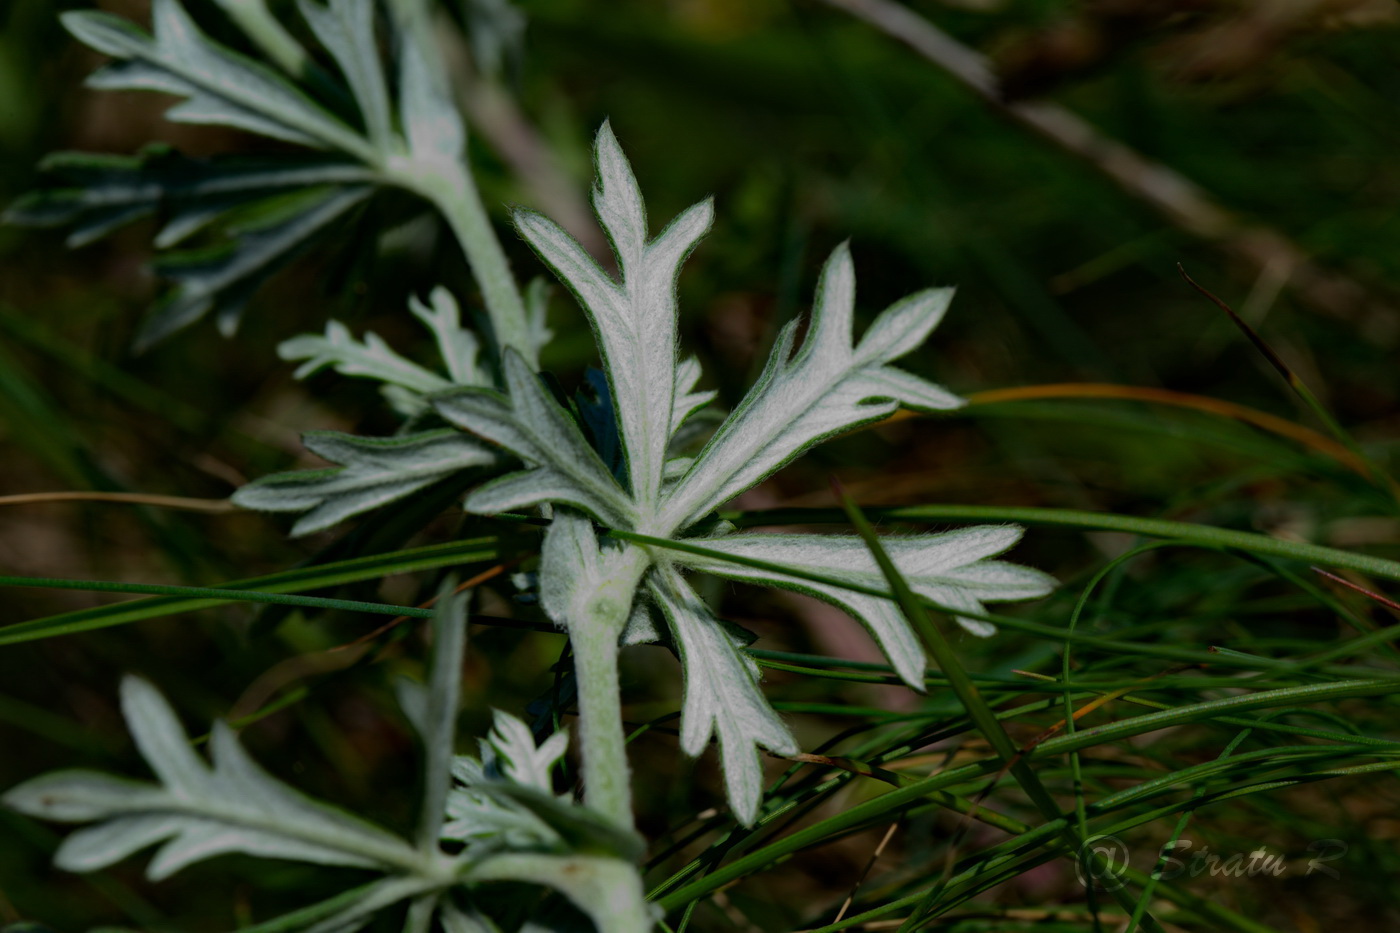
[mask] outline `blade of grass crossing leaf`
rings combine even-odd
[[[1174,725],[1208,719],[1258,727],[1257,723],[1243,722],[1230,714],[1258,708],[1271,708],[1298,702],[1314,702],[1345,697],[1384,695],[1400,691],[1400,684],[1390,680],[1353,680],[1335,683],[1291,688],[1205,701],[1050,740],[1038,749],[1045,756],[1079,749]],[[818,825],[801,829],[737,860],[659,899],[663,907],[672,909],[803,848],[827,838],[834,831],[869,820],[927,792],[962,783],[997,771],[999,765],[990,759],[946,771],[857,806]],[[1064,637],[1064,631],[1037,625],[1047,637]],[[1237,929],[1267,930],[1260,926],[1231,926]],[[1098,642],[1092,636],[1076,636],[1076,640]],[[1114,642],[1114,646],[1131,647],[1131,643]],[[1129,702],[1148,702],[1128,697]]]
[[[864,509],[868,515],[878,520],[929,522],[973,522],[1000,521],[1128,532],[1155,538],[1172,538],[1210,548],[1244,551],[1332,567],[1342,567],[1400,582],[1400,563],[1383,558],[1318,545],[1275,538],[1260,534],[1191,523],[1099,512],[1024,506],[921,505],[915,506]],[[840,509],[793,509],[719,513],[742,528],[769,525],[846,523],[847,519]]]
[[[722,855],[727,856],[758,841],[760,835],[765,833],[779,838],[765,847],[764,852],[776,848],[782,851],[774,859],[780,859],[808,844],[821,844],[823,826],[835,825],[839,831],[860,822],[846,822],[842,813],[817,826],[805,827],[793,834],[801,838],[794,848],[788,848],[790,837],[783,835],[788,826],[775,827],[779,820],[789,817],[795,812],[800,814],[828,798],[847,783],[854,775],[843,772],[803,791],[807,803],[799,805],[800,795],[789,795],[788,800],[767,807],[755,826],[744,832],[745,836]],[[693,900],[679,896],[686,893],[698,898],[713,888],[704,879],[692,883],[672,898],[662,896],[717,859],[708,860],[702,855],[653,888],[650,896],[668,910]],[[909,731],[905,740],[897,740],[895,746],[877,754],[874,746],[857,746],[851,753],[881,762],[893,760],[914,750],[961,731],[961,727],[930,733],[921,725]],[[958,769],[954,779],[943,782],[940,775],[915,782],[929,792],[967,781],[982,773],[990,773],[992,758]],[[998,713],[998,718],[1009,718],[1041,712],[1052,707],[1057,701],[1045,698]],[[868,730],[868,726],[857,726],[819,746],[819,752],[833,748],[846,739]],[[726,883],[747,874],[728,865],[716,871]],[[756,855],[743,858],[744,866],[756,872],[766,865]],[[868,820],[879,821],[887,809],[875,804],[870,810]],[[928,787],[931,780],[940,782],[933,788]],[[683,840],[678,849],[694,840]],[[891,801],[897,805],[903,801],[898,797]],[[776,786],[781,787],[785,780],[780,779]]]
[[[870,550],[904,613],[921,636],[937,667],[947,676],[950,686],[981,733],[996,752],[1006,768],[1047,820],[1054,821],[1062,817],[1059,807],[1026,761],[965,671],[948,641],[927,614],[923,605],[883,548],[873,528],[847,493],[833,480],[836,494],[850,522]],[[934,900],[943,888],[940,884],[934,888],[901,928],[900,933],[917,929],[934,905]],[[1082,838],[1066,825],[1065,835],[1072,851],[1079,852]],[[1090,850],[1090,858],[1098,857]]]
[[[1258,656],[1232,657],[1213,650],[1185,649],[1168,644],[1142,643],[1096,635],[1082,635],[1078,633],[1068,633],[1062,628],[1011,616],[945,606],[923,597],[915,597],[936,611],[986,622],[1058,642],[1066,639],[1114,654],[1161,658],[1167,660],[1219,665],[1256,670],[1270,670],[1274,668],[1287,668],[1291,661]],[[871,587],[804,569],[720,551],[690,542],[637,534],[614,529],[607,532],[609,538],[685,553],[692,553],[773,573],[842,588],[849,591],[890,599],[890,592],[877,587]],[[1353,678],[1358,671],[1332,667],[1323,667],[1318,670]],[[1400,567],[1389,560],[1367,558],[1394,567],[1394,572],[1400,573]],[[907,513],[908,509],[884,509],[882,514]],[[1208,546],[1192,541],[1178,541],[1174,543],[1190,546]],[[1333,551],[1342,558],[1356,558],[1363,555],[1350,555],[1343,551]],[[1379,667],[1375,672],[1376,678],[1386,673]],[[974,509],[958,507],[959,514]],[[755,524],[781,524],[757,520]],[[1265,541],[1272,541],[1262,535],[1252,535]],[[980,520],[986,520],[991,514],[984,514]],[[1332,551],[1328,548],[1316,548],[1320,551]],[[1087,523],[1084,527],[1097,527]],[[1090,516],[1094,513],[1081,513]]]
[[[704,893],[759,870],[809,846],[821,844],[848,828],[877,823],[910,801],[997,771],[995,759],[988,759],[945,770],[781,838],[662,898],[661,894],[692,872],[682,871],[652,894],[667,910],[692,902]],[[1211,911],[1201,915],[1215,918],[1223,928],[1262,933],[1272,933],[1271,929],[1181,891],[1170,889],[1163,895],[1177,903]],[[1028,845],[1055,835],[1068,823],[1067,817],[1023,832],[1020,841]],[[1093,807],[1096,814],[1127,803],[1145,793],[1139,786],[1105,798]],[[1178,776],[1183,780],[1197,780],[1238,762],[1216,761],[1186,769]],[[1049,705],[1044,701],[997,714],[999,718],[1014,718]],[[1155,812],[1148,817],[1112,826],[1107,832],[1120,832],[1164,815]],[[1281,755],[1284,749],[1265,749],[1237,757],[1241,759]],[[1353,696],[1367,695],[1365,683],[1343,685],[1343,690]],[[903,754],[913,747],[926,745],[931,737],[924,733],[903,750],[894,750],[894,754]],[[1219,720],[1260,729],[1263,723],[1223,717]],[[923,892],[898,902],[897,907],[909,906],[925,896]],[[1301,752],[1330,754],[1332,750],[1305,745]],[[770,824],[780,813],[768,813],[754,831]],[[828,787],[841,785],[848,774],[822,785]],[[1129,869],[1129,881],[1148,877]],[[1163,809],[1166,815],[1176,814],[1179,804]],[[1058,851],[1046,856],[1044,862],[1063,854]],[[848,918],[843,927],[859,922],[856,918]],[[1175,783],[1175,777],[1168,776],[1163,783]],[[868,920],[874,913],[860,915]],[[1020,843],[1015,839],[1005,846]]]

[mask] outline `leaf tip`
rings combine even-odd
[[[621,148],[615,133],[612,127],[610,117],[605,117],[600,126],[595,137],[595,148],[600,151],[605,147],[616,149]]]

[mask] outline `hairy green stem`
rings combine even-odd
[[[470,269],[480,288],[497,344],[502,351],[508,347],[514,348],[534,368],[538,368],[538,358],[530,332],[524,304],[504,251],[491,224],[475,183],[462,157],[448,161],[410,157],[390,160],[385,171],[391,181],[418,194],[433,203],[444,216],[465,253]]]
[[[629,828],[633,825],[629,771],[622,718],[618,664],[617,639],[626,620],[625,614],[620,620],[597,617],[585,620],[591,631],[572,640],[578,693],[580,740],[585,798],[587,805],[621,825]]]
[[[502,246],[492,226],[474,180],[464,162],[458,161],[439,187],[419,191],[435,203],[448,222],[465,253],[473,275],[480,288],[499,348],[503,351],[508,347],[516,349],[533,369],[539,369],[538,355],[530,331],[523,301]]]
[[[524,303],[502,247],[492,226],[463,151],[450,160],[428,154],[410,153],[406,159],[391,159],[387,170],[393,181],[433,202],[443,214],[463,250],[482,295],[501,352],[508,346],[518,351],[533,368],[538,369],[538,357],[530,334]],[[419,56],[436,91],[445,103],[451,101],[450,82],[434,24],[432,7],[423,0],[392,0],[389,10],[415,54]]]
[[[638,585],[651,560],[648,551],[634,547],[613,554],[601,583],[575,601],[569,627],[574,656],[579,705],[580,741],[586,804],[628,830],[633,826],[629,770],[623,725],[618,670],[619,641],[628,620]]]

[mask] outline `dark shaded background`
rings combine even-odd
[[[1158,387],[1234,402],[1312,424],[1277,375],[1216,308],[1182,282],[1176,264],[1235,306],[1385,465],[1395,447],[1400,333],[1400,7],[1391,0],[922,0],[910,6],[968,51],[988,56],[1001,83],[985,96],[860,17],[815,0],[528,1],[525,53],[501,75],[533,132],[512,137],[508,122],[472,137],[487,202],[576,212],[593,131],[608,116],[636,166],[656,224],[708,193],[717,197],[718,222],[682,277],[683,333],[730,405],[753,376],[777,325],[805,309],[824,254],[851,237],[865,316],[926,285],[957,284],[958,297],[934,341],[905,364],[965,395],[1008,386],[1086,382]],[[136,320],[160,287],[148,273],[150,225],[71,252],[57,232],[0,228],[0,494],[97,488],[220,498],[246,478],[307,461],[296,438],[309,427],[387,433],[395,422],[373,391],[330,375],[297,384],[271,347],[334,316],[377,331],[406,351],[424,348],[402,310],[406,296],[444,279],[471,293],[450,241],[420,221],[371,249],[317,251],[260,292],[233,341],[201,323],[137,358],[127,350]],[[1396,551],[1399,529],[1358,477],[1302,448],[1203,413],[1112,400],[977,406],[955,417],[904,421],[834,442],[749,495],[748,505],[829,504],[825,478],[835,472],[864,501],[1051,505],[1178,517]],[[146,671],[196,727],[226,712],[275,664],[362,633],[363,619],[289,620],[273,635],[249,629],[247,612],[210,612],[0,650],[0,787],[60,765],[139,769],[112,700],[121,671]],[[88,504],[47,504],[0,510],[0,573],[208,584],[288,567],[335,537],[286,542],[284,521],[251,515],[199,516]],[[80,89],[97,60],[57,26],[57,12],[86,4],[12,0],[0,9],[0,203],[33,187],[37,160],[55,148],[130,153],[154,138],[196,154],[269,148],[232,133],[163,123],[161,99]],[[232,860],[198,866],[159,888],[142,883],[136,859],[86,881],[44,867],[55,833],[0,812],[0,920],[40,918],[65,931],[109,923],[220,929],[335,889],[319,872]],[[394,824],[410,819],[413,746],[388,697],[393,673],[416,670],[423,651],[415,635],[374,664],[318,683],[314,698],[249,729],[248,741],[278,775]],[[488,704],[517,711],[548,686],[560,638],[476,629],[465,725],[482,729]],[[1357,866],[1344,885],[1287,900],[1276,890],[1232,886],[1224,896],[1293,930],[1327,929],[1307,914],[1384,925],[1385,873]],[[839,613],[743,589],[729,596],[729,614],[761,630],[767,646],[858,655],[870,649]],[[713,800],[709,760],[693,775],[664,735],[637,753],[654,791],[644,806],[647,829]],[[869,851],[857,843],[780,873],[777,887],[800,918],[803,898],[837,898]],[[1120,542],[1045,530],[1015,554],[1070,580]],[[1353,831],[1393,861],[1394,792],[1338,788],[1329,800],[1358,820]],[[550,319],[561,336],[546,364],[572,385],[593,353],[577,309],[557,298]],[[1163,571],[1142,604],[1190,615],[1232,585]],[[0,623],[103,602],[108,596],[10,587],[0,592]],[[631,671],[638,720],[676,703],[658,651]],[[1025,880],[1006,897],[1035,903],[1075,889],[1055,876]],[[1068,113],[1094,134],[1068,149],[1027,122],[1063,127]],[[559,176],[523,184],[513,165],[536,156],[555,160]],[[990,666],[1015,666],[1016,642],[968,645]],[[517,270],[541,271],[520,242],[505,234]],[[444,516],[423,540],[460,533],[457,516]],[[415,583],[398,579],[380,595],[411,600]],[[98,4],[140,18],[140,2]],[[212,3],[190,6],[217,29]]]

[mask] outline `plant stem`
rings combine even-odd
[[[615,552],[607,563],[599,584],[576,603],[569,627],[574,656],[580,719],[580,749],[582,760],[586,804],[628,830],[633,827],[629,770],[622,716],[618,670],[618,643],[629,617],[638,585],[650,562],[650,555],[642,548],[631,547],[619,553]]]
[[[592,619],[596,626],[585,635],[572,639],[579,706],[580,743],[586,804],[621,826],[629,828],[633,825],[630,788],[630,771],[627,760],[621,709],[617,646],[621,626],[597,624],[614,620]]]
[[[534,369],[538,369],[538,358],[530,332],[523,301],[503,249],[491,224],[463,151],[444,159],[441,153],[412,153],[403,159],[389,159],[385,169],[393,181],[434,203],[444,216],[465,253],[471,272],[479,285],[499,349],[515,348]],[[444,106],[451,106],[450,82],[435,28],[432,7],[423,0],[392,0],[388,7],[409,47],[404,53],[417,55]]]
[[[524,305],[506,256],[492,226],[464,156],[446,160],[410,157],[390,160],[384,169],[391,181],[418,194],[433,203],[444,216],[465,253],[470,269],[480,288],[498,347],[502,352],[508,347],[515,349],[533,369],[538,369],[538,356],[530,332]]]
[[[464,161],[458,160],[441,186],[418,190],[434,202],[447,220],[464,251],[473,275],[480,287],[499,349],[514,348],[534,370],[539,368],[538,356],[530,331],[523,301],[502,246],[493,229],[476,185]]]

